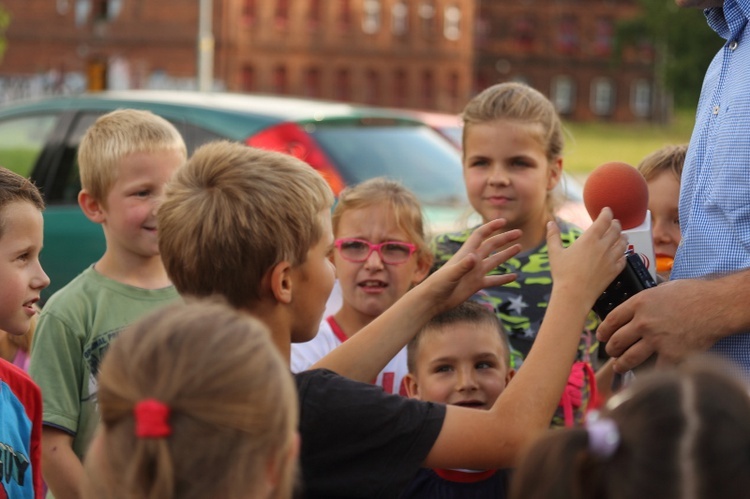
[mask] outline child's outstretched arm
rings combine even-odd
[[[481,289],[505,284],[515,279],[515,274],[487,276],[489,272],[519,252],[521,246],[512,244],[522,233],[518,230],[497,233],[505,224],[505,220],[499,218],[476,229],[462,247],[447,264],[407,293],[389,308],[359,332],[315,364],[312,368],[326,368],[348,378],[369,383],[386,365],[434,315],[454,307],[466,300]]]
[[[547,236],[553,279],[552,295],[540,331],[523,366],[489,412],[449,405],[440,434],[424,464],[429,467],[470,467],[476,469],[493,469],[513,466],[522,448],[547,429],[565,386],[574,358],[585,319],[597,298],[625,266],[626,239],[621,234],[619,221],[613,220],[610,209],[604,209],[591,227],[569,248],[563,249],[560,241],[559,230],[554,223],[549,223]]]

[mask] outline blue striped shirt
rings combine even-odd
[[[750,0],[725,0],[724,7],[707,9],[705,13],[709,24],[726,42],[710,64],[705,77],[696,116],[696,122],[683,170],[679,209],[682,241],[678,249],[671,279],[696,278],[713,274],[724,274],[750,267],[750,36],[748,22],[750,15]],[[720,341],[711,349],[743,365],[746,376],[750,379],[750,332],[731,336]]]

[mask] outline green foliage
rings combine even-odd
[[[672,0],[637,0],[642,9],[642,15],[631,20],[618,23],[615,43],[619,54],[626,47],[650,45],[656,52],[657,66],[656,70],[661,79],[666,90],[672,93],[677,107],[694,107],[697,103],[704,74],[711,60],[724,42],[708,25],[702,10],[677,7]]]
[[[7,47],[7,40],[5,36],[5,33],[10,24],[11,18],[10,14],[4,6],[0,3],[0,59],[1,61]]]

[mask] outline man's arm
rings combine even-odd
[[[750,268],[724,276],[705,279],[688,279],[671,281],[637,294],[613,310],[598,328],[597,335],[600,341],[607,341],[607,353],[616,359],[614,367],[617,372],[625,372],[641,364],[654,353],[658,354],[658,364],[679,362],[691,353],[705,351],[721,339],[735,334],[750,331],[750,308],[747,304],[750,293]]]
[[[77,499],[81,497],[81,486],[83,478],[83,466],[72,448],[73,436],[61,430],[48,426],[43,426],[42,433],[42,472],[47,486],[57,499]]]
[[[316,363],[312,368],[326,368],[351,379],[369,383],[387,364],[434,315],[456,306],[469,298],[477,291],[487,287],[503,285],[515,279],[515,274],[488,276],[488,272],[518,253],[521,247],[512,244],[521,234],[518,229],[496,234],[505,224],[504,220],[499,219],[479,227],[448,263],[411,290],[364,328]],[[502,247],[508,247],[498,253],[493,252]]]

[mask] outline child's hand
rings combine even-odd
[[[591,305],[623,269],[626,263],[625,254],[628,239],[622,234],[619,221],[613,219],[612,211],[605,207],[591,226],[568,248],[564,249],[561,242],[559,228],[554,222],[549,222],[547,228],[547,241],[553,282],[555,288],[568,288],[569,292],[580,294],[582,299],[589,300]]]
[[[505,224],[505,220],[499,219],[483,225],[475,230],[459,250],[445,265],[423,282],[423,286],[431,293],[430,299],[435,305],[438,312],[452,308],[466,300],[478,291],[487,287],[500,286],[515,280],[516,274],[493,275],[488,277],[489,272],[519,252],[521,247],[515,244],[495,253],[498,248],[504,247],[521,237],[521,231],[516,229],[496,234]]]

